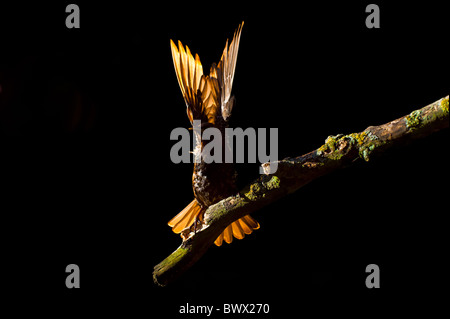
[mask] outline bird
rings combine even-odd
[[[203,74],[203,69],[198,53],[193,56],[188,46],[184,47],[181,41],[178,41],[178,48],[170,38],[171,51],[176,75],[186,106],[187,115],[192,125],[196,119],[201,121],[201,132],[210,127],[219,128],[222,138],[222,148],[226,145],[224,132],[228,125],[232,110],[235,103],[235,97],[231,94],[240,40],[244,22],[242,22],[235,31],[231,43],[227,40],[220,61],[211,65],[209,75]],[[194,199],[179,213],[168,222],[173,232],[181,235],[182,239],[186,240],[201,227],[206,209],[223,199],[238,193],[237,184],[237,174],[233,164],[222,161],[221,163],[205,161],[202,151],[209,141],[201,139],[202,134],[196,133],[194,128],[194,133],[197,145],[193,151],[195,157],[201,155],[199,161],[194,161],[192,180]],[[229,244],[233,241],[233,237],[242,239],[260,227],[259,223],[248,214],[227,226],[214,242],[216,246],[221,246],[224,241]]]

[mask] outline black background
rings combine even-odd
[[[368,126],[386,123],[448,95],[448,25],[444,8],[428,1],[421,4],[377,2],[381,11],[381,29],[365,28],[365,1],[308,4],[288,2],[244,4],[226,2],[208,3],[80,2],[81,29],[66,29],[66,2],[0,5],[0,141],[2,271],[2,289],[9,295],[3,301],[17,312],[45,313],[52,316],[121,314],[130,317],[160,313],[168,318],[177,318],[180,306],[187,304],[220,306],[224,303],[269,303],[271,316],[329,313],[362,316],[375,314],[429,311],[441,302],[435,295],[446,275],[445,259],[447,234],[444,214],[448,193],[448,129],[382,156],[323,177],[253,215],[262,226],[245,240],[213,248],[175,283],[162,289],[152,282],[152,268],[177,248],[181,241],[165,223],[192,201],[191,164],[172,164],[168,153],[175,142],[168,139],[173,128],[190,126],[171,60],[169,39],[180,40],[200,56],[205,71],[219,59],[225,44],[241,21],[245,20],[233,88],[237,103],[233,111],[232,127],[279,128],[279,158],[302,155],[322,145],[327,136],[362,131]],[[81,269],[81,289],[65,288],[65,267],[74,262]],[[381,268],[381,289],[367,289],[365,267],[373,262]],[[258,176],[258,164],[239,164],[241,186]]]

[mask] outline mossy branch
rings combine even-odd
[[[232,222],[265,206],[288,194],[293,192],[315,179],[339,168],[348,166],[360,158],[367,161],[375,155],[381,155],[388,147],[400,145],[415,139],[424,137],[436,131],[449,127],[449,95],[431,104],[393,121],[379,126],[371,126],[361,132],[345,135],[329,136],[321,147],[307,154],[294,158],[287,158],[277,162],[277,170],[275,175],[263,175],[243,189],[239,194],[227,198],[210,207],[206,210],[203,227],[182,243],[180,247],[160,263],[154,267],[153,277],[156,284],[164,286],[173,281],[196,262],[207,250],[224,229]],[[266,174],[270,172],[270,162],[262,165]]]

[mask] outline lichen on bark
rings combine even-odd
[[[284,159],[276,162],[277,169],[275,174],[269,174],[271,162],[262,164],[264,171],[268,175],[263,175],[243,189],[240,193],[225,199],[209,208],[205,213],[204,227],[190,237],[173,253],[154,268],[153,277],[156,284],[163,286],[173,281],[196,262],[206,251],[225,227],[235,220],[255,211],[300,188],[312,181],[337,169],[351,165],[360,158],[367,161],[375,154],[381,154],[390,147],[404,144],[409,141],[427,136],[436,131],[449,127],[449,96],[446,97],[400,118],[379,126],[370,126],[361,132],[344,135],[329,136],[323,145],[316,150],[298,157]]]

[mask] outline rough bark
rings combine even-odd
[[[239,194],[227,198],[208,208],[205,214],[204,225],[175,251],[160,263],[154,267],[153,277],[155,283],[161,286],[165,286],[174,280],[195,263],[207,250],[227,225],[235,220],[255,211],[300,188],[310,182],[339,168],[349,166],[358,159],[369,161],[371,157],[382,155],[385,150],[393,146],[397,146],[428,135],[436,131],[449,127],[449,95],[431,104],[393,121],[379,126],[371,126],[361,132],[345,135],[329,136],[323,145],[308,154],[293,158],[287,158],[277,162],[277,172],[273,175],[263,175],[243,189]],[[270,172],[270,162],[262,165],[266,173]]]

